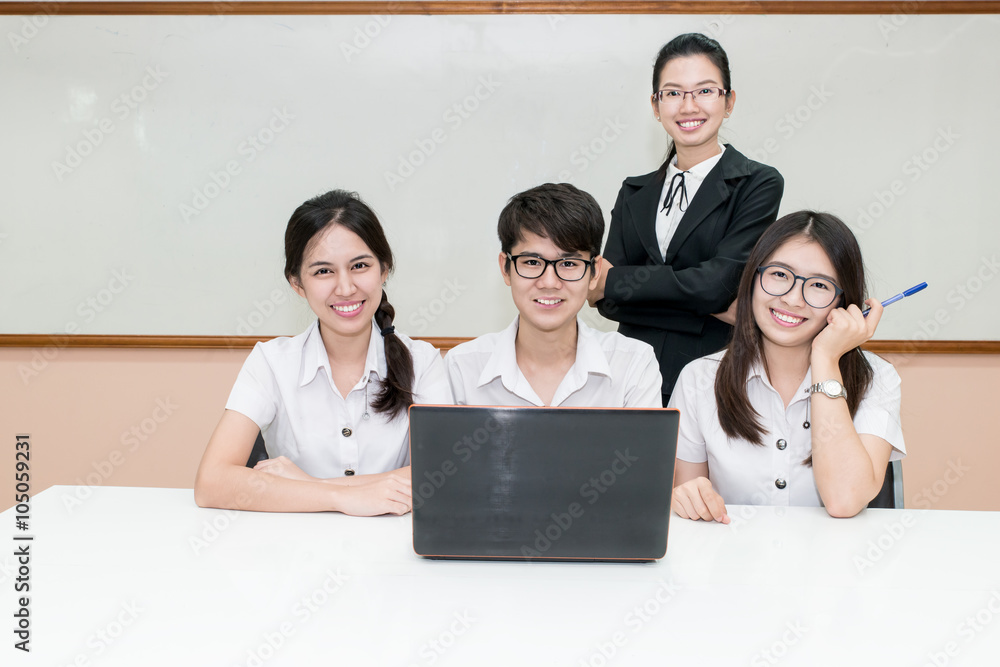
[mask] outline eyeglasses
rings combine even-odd
[[[689,93],[696,102],[708,102],[729,92],[727,89],[716,87],[706,87],[691,91],[686,91],[675,89],[663,89],[653,93],[652,98],[662,104],[681,104]]]
[[[525,254],[513,256],[507,252],[506,257],[514,263],[515,270],[520,277],[527,279],[536,279],[542,276],[549,265],[552,265],[558,279],[569,282],[578,281],[585,277],[588,268],[594,264],[594,259],[586,260],[578,258],[563,258],[555,260],[544,259],[535,255]]]
[[[757,268],[761,287],[767,294],[774,296],[782,296],[789,293],[794,287],[798,280],[802,280],[802,295],[807,304],[815,308],[821,309],[830,306],[844,291],[831,281],[820,277],[805,277],[794,274],[785,267],[774,265],[770,265]]]

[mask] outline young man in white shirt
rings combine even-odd
[[[612,332],[601,332],[587,326],[577,317],[600,275],[601,258],[599,254],[604,230],[604,215],[592,196],[568,184],[544,184],[512,197],[499,216],[498,233],[501,245],[499,267],[519,314],[507,329],[457,346],[444,359],[456,404],[479,405],[603,407],[661,407],[659,366],[650,345]]]

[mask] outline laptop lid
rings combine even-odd
[[[413,547],[418,555],[442,558],[648,560],[663,558],[666,548],[679,413],[669,409],[628,409],[440,406],[413,405],[409,410],[413,500]]]

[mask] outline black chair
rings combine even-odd
[[[251,453],[245,466],[252,469],[258,462],[269,458],[268,454],[266,450],[265,443],[261,433],[259,431]]]
[[[882,487],[877,495],[868,505],[869,508],[876,508],[901,509],[904,507],[903,494],[903,487],[901,461],[898,460],[890,462],[887,468],[884,481]]]

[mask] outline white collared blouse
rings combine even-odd
[[[681,412],[677,454],[678,459],[693,463],[708,462],[709,479],[728,505],[822,506],[812,467],[802,464],[810,455],[812,426],[805,428],[810,398],[807,390],[812,384],[810,369],[787,409],[778,393],[771,385],[761,364],[751,368],[747,378],[747,393],[752,407],[761,415],[760,422],[766,429],[763,446],[729,438],[721,428],[714,388],[719,363],[725,350],[693,361],[683,368],[668,405]],[[873,382],[860,404],[853,420],[857,433],[874,435],[884,439],[893,447],[890,460],[900,460],[906,453],[900,422],[900,379],[893,366],[876,355],[864,352],[874,371]]]
[[[552,406],[595,407],[662,407],[660,368],[652,348],[646,343],[611,332],[602,332],[589,327],[577,318],[577,344],[576,359],[553,395]],[[517,365],[515,343],[520,318],[516,317],[510,326],[503,331],[485,335],[455,347],[446,355],[445,362],[448,377],[457,404],[473,405],[540,406],[544,405]]]
[[[372,410],[371,405],[387,372],[384,341],[374,320],[363,375],[345,399],[333,383],[329,359],[324,346],[317,321],[299,336],[283,337],[256,344],[241,370],[225,407],[250,417],[261,429],[269,457],[286,456],[308,474],[321,478],[339,477],[348,474],[369,474],[385,472],[409,464],[408,419],[405,412],[392,420]],[[413,356],[414,376],[414,403],[452,404],[440,352],[428,343],[414,340],[396,332]]]

